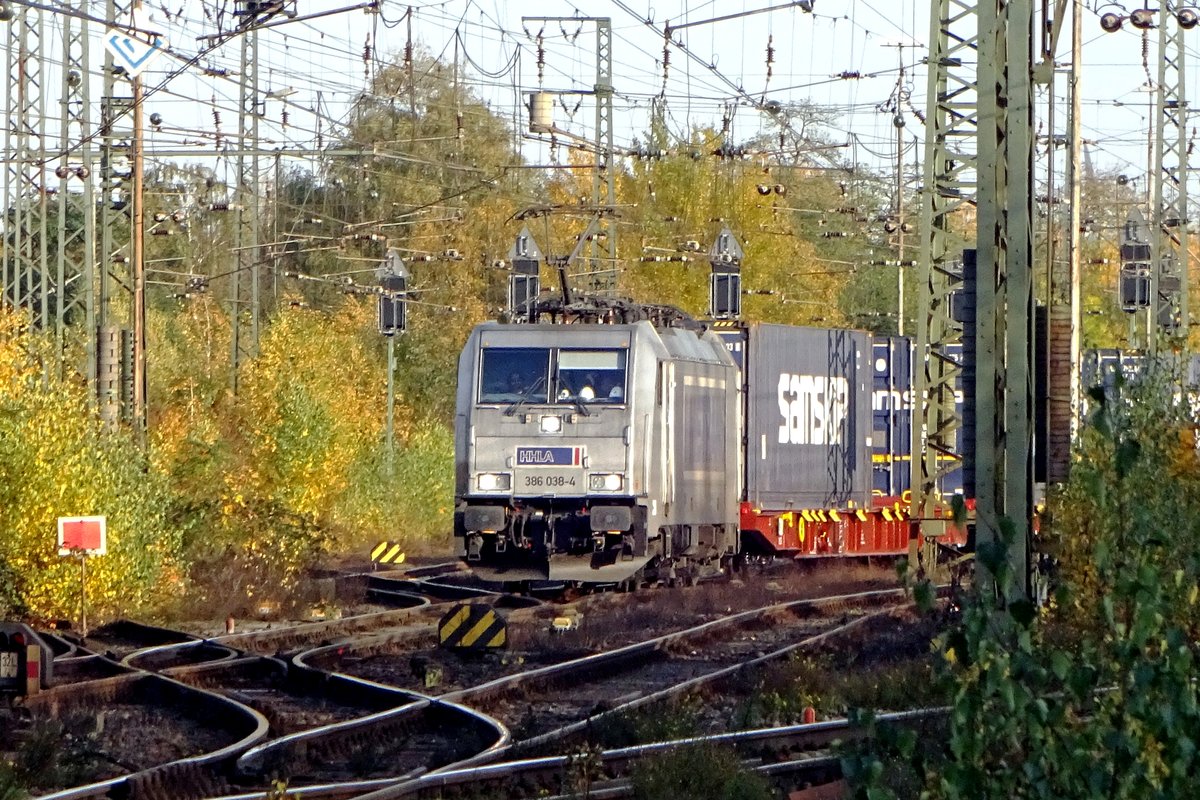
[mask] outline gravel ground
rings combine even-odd
[[[214,751],[233,742],[228,734],[195,723],[171,710],[135,704],[112,703],[99,713],[71,714],[56,720],[0,719],[0,728],[8,734],[0,737],[0,758],[11,758],[18,743],[21,747],[21,758],[29,761],[30,790],[37,795],[129,774],[182,758]]]
[[[568,606],[556,605],[534,610],[530,618],[508,621],[508,649],[493,654],[463,653],[397,642],[386,652],[365,656],[355,655],[352,649],[338,662],[328,668],[400,688],[438,694],[471,687],[505,676],[638,642],[740,611],[787,601],[895,587],[894,573],[888,569],[828,564],[820,567],[778,569],[732,581],[716,581],[687,588],[655,588],[632,593],[608,593],[585,596]],[[551,630],[552,619],[564,615],[578,616],[579,628],[559,634]],[[440,671],[440,680],[427,685],[422,678],[426,664]],[[760,627],[770,636],[770,625]]]
[[[499,718],[512,730],[515,739],[525,739],[540,735],[633,700],[768,653],[842,623],[844,618],[804,619],[785,614],[773,620],[759,620],[747,627],[728,629],[710,635],[705,643],[681,643],[647,661],[612,666],[599,675],[578,679],[567,684],[529,690],[525,696],[509,696],[496,703],[467,703]]]

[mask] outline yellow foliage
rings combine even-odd
[[[178,559],[179,540],[166,523],[167,496],[162,476],[146,461],[126,434],[104,432],[79,381],[63,382],[56,379],[39,352],[48,343],[10,312],[0,312],[0,488],[0,576],[0,606],[34,617],[75,617],[79,593],[79,563],[56,554],[57,517],[100,514],[107,517],[108,555],[89,559],[88,600],[93,617],[104,618],[149,607],[180,591],[183,579]]]

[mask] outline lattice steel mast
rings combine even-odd
[[[596,82],[594,88],[596,104],[595,156],[597,160],[593,180],[593,207],[611,209],[616,205],[615,185],[613,126],[612,40],[611,18],[594,18],[596,26]],[[599,235],[593,238],[591,249],[592,262],[590,266],[592,289],[609,294],[616,289],[618,272],[615,259],[617,255],[617,227],[608,213],[599,213]]]
[[[1034,426],[1033,323],[1033,92],[1032,88],[1033,16],[1032,0],[999,0],[979,6],[979,130],[977,250],[978,254],[975,466],[977,547],[1003,539],[1002,519],[1012,524],[1013,536],[1007,547],[1013,582],[1001,589],[1010,601],[1028,597],[1028,542],[1033,506],[1033,430]],[[993,576],[979,563],[976,576],[982,587],[992,587]]]
[[[50,279],[46,266],[48,259],[48,195],[44,83],[45,75],[42,45],[45,24],[42,10],[20,6],[7,26],[6,58],[10,76],[5,133],[5,199],[7,208],[2,274],[4,301],[14,307],[28,310],[35,326],[50,326]]]
[[[55,271],[56,338],[60,355],[66,353],[66,328],[68,324],[82,325],[86,333],[86,374],[90,383],[95,384],[97,372],[94,332],[96,324],[96,208],[93,175],[93,155],[91,117],[89,23],[83,16],[87,9],[86,0],[77,0],[72,9],[81,15],[64,14],[59,17],[62,27],[61,109],[59,122],[58,207]],[[64,376],[66,365],[60,362],[60,377]]]
[[[1159,51],[1155,112],[1154,171],[1154,194],[1151,212],[1151,303],[1147,331],[1147,347],[1151,354],[1156,353],[1159,328],[1170,337],[1182,336],[1186,339],[1189,328],[1188,289],[1187,123],[1188,109],[1185,88],[1185,53],[1184,30],[1176,15],[1183,5],[1173,0],[1162,0],[1158,11]]]
[[[956,388],[963,370],[951,351],[962,344],[963,326],[952,314],[951,297],[962,281],[959,259],[964,240],[952,232],[953,224],[971,215],[976,191],[978,117],[976,71],[978,43],[976,3],[969,0],[934,0],[931,11],[924,168],[919,229],[918,296],[914,374],[914,412],[910,514],[929,538],[940,534],[936,514],[945,508],[939,491],[942,477],[962,465],[963,445],[960,436],[962,421],[956,407]]]

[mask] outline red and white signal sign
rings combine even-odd
[[[59,517],[58,522],[58,551],[60,556],[79,555],[105,555],[107,551],[106,530],[106,516],[81,516],[79,517]]]

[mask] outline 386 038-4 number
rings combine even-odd
[[[567,475],[547,475],[525,474],[522,480],[522,486],[527,489],[544,488],[567,488],[576,486],[576,477]]]

